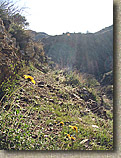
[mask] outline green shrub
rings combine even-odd
[[[20,48],[20,49],[24,49],[26,47],[27,43],[27,42],[30,38],[29,35],[26,34],[24,29],[20,26],[19,25],[14,23],[14,24],[11,25],[9,32],[12,36],[12,37],[16,38],[16,42],[19,44]]]
[[[73,72],[68,72],[70,73],[66,74],[66,81],[64,83],[68,85],[77,86],[79,86],[81,84],[79,80],[76,75],[73,74]]]

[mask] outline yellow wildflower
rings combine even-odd
[[[71,135],[71,139],[73,142],[76,138],[72,136]]]
[[[61,120],[60,125],[62,125],[63,127],[64,124]]]
[[[35,84],[35,81],[33,77],[29,75],[25,75],[23,76],[24,78],[29,80]]]
[[[73,126],[73,129],[77,131],[75,132],[78,132],[78,128],[75,126]]]
[[[32,81],[35,85],[35,80],[31,80],[31,83]]]
[[[68,137],[71,141],[71,137],[70,134],[67,134]]]
[[[76,137],[70,136],[70,134],[67,134],[68,138],[73,141],[77,138],[74,138]]]
[[[77,132],[78,132],[78,128],[75,126],[73,126],[69,125],[69,127],[76,131]]]
[[[28,75],[26,75],[22,76],[26,79],[28,78]]]

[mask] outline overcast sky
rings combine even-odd
[[[27,13],[23,12],[26,16],[26,18],[30,25],[28,28],[38,32],[44,32],[50,35],[56,35],[68,32],[72,33],[75,32],[80,32],[84,33],[88,30],[90,32],[96,32],[100,30],[113,24],[113,0],[13,0],[13,2],[17,1],[16,5],[17,5],[21,7],[26,7],[29,9],[26,9]]]

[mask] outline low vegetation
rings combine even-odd
[[[31,74],[36,82],[34,85],[30,80],[28,80],[23,77],[24,73],[19,76],[16,76],[16,80],[13,81],[14,84],[9,88],[7,89],[7,93],[1,101],[0,119],[1,129],[0,140],[1,138],[0,148],[8,150],[113,150],[113,115],[111,111],[112,105],[110,105],[110,110],[106,110],[106,118],[103,114],[103,110],[100,115],[92,110],[88,105],[89,99],[86,98],[84,91],[81,92],[82,97],[80,96],[78,91],[84,89],[86,93],[91,94],[91,91],[78,80],[75,73],[71,72],[66,75],[65,70],[49,71],[48,73],[44,73],[39,70],[33,66],[33,70],[28,68],[28,74]],[[100,96],[96,93],[91,96],[97,95],[94,97],[100,99]],[[9,81],[6,85],[6,87],[9,87]],[[98,103],[96,99],[94,103]],[[70,82],[68,82],[70,78]],[[98,102],[100,103],[99,99]]]

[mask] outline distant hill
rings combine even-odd
[[[114,30],[113,29],[113,25],[112,25],[108,27],[106,27],[103,29],[95,33],[95,34],[104,33],[108,31]]]
[[[47,38],[41,39],[44,44],[44,48],[45,54],[49,56],[55,62],[59,64],[61,68],[63,67],[67,67],[71,69],[72,69],[76,68],[82,72],[90,73],[93,74],[98,75],[111,71],[113,67],[113,25],[108,27],[107,27],[95,33],[89,33],[85,34],[81,33],[66,33],[61,35],[51,36]]]
[[[32,38],[34,41],[39,41],[43,39],[44,38],[48,38],[49,36],[49,35],[43,32],[38,32],[31,30],[26,30],[27,34],[28,32],[29,34]]]

